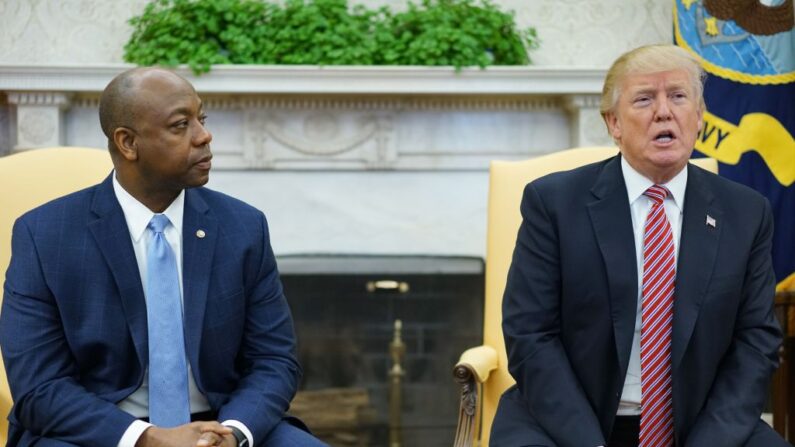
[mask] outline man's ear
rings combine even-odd
[[[703,102],[699,105],[697,113],[698,119],[697,124],[698,132],[700,133],[703,129],[703,124],[705,109]]]
[[[614,112],[609,111],[605,113],[604,112],[603,117],[608,129],[609,134],[610,134],[614,141],[618,142],[621,137],[621,128],[620,123],[616,116]]]
[[[117,127],[113,133],[113,141],[120,155],[128,161],[133,161],[138,159],[137,151],[137,135],[132,129],[124,127]]]

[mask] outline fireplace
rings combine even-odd
[[[299,355],[304,371],[298,400],[304,399],[298,411],[323,414],[301,414],[320,437],[335,446],[350,445],[389,446],[389,372],[393,362],[390,356],[390,343],[394,337],[395,319],[402,322],[401,337],[406,349],[401,364],[405,373],[402,377],[400,416],[402,445],[414,447],[448,445],[453,441],[458,408],[459,391],[452,378],[452,369],[462,351],[481,342],[483,310],[483,260],[470,257],[375,256],[280,256],[279,263],[284,290],[293,312],[299,346]],[[332,408],[340,402],[354,402],[356,409]],[[345,421],[344,412],[357,421]]]

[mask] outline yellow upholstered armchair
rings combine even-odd
[[[553,172],[568,170],[615,155],[619,151],[614,147],[596,147],[571,149],[523,161],[508,162],[496,161],[491,163],[488,201],[487,236],[483,345],[469,349],[463,353],[454,369],[454,377],[461,385],[461,403],[454,447],[488,446],[492,422],[501,394],[515,382],[507,370],[507,358],[501,326],[502,321],[501,306],[508,272],[521,219],[520,206],[524,186],[532,180]],[[692,161],[700,166],[713,172],[717,172],[717,161],[705,158]]]
[[[32,150],[0,158],[0,283],[4,283],[11,252],[11,233],[14,222],[21,214],[39,205],[58,197],[98,183],[111,172],[112,166],[109,154],[106,149],[95,149],[67,147]],[[0,358],[0,445],[6,445],[8,427],[6,417],[10,410],[12,401],[2,360]]]

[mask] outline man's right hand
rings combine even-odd
[[[202,421],[187,424],[172,428],[164,428],[153,426],[146,429],[136,443],[135,447],[192,447],[196,446],[202,434],[211,432],[217,434],[218,443],[214,444],[218,446],[223,445],[223,439],[232,433],[231,429],[222,425],[216,421]]]

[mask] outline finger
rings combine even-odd
[[[232,429],[219,423],[215,421],[208,421],[206,422],[201,422],[198,428],[200,433],[213,432],[217,434],[222,436],[226,434],[232,434]]]
[[[208,447],[213,446],[220,445],[223,439],[222,435],[220,435],[212,431],[208,431],[202,433],[197,442],[197,447]]]

